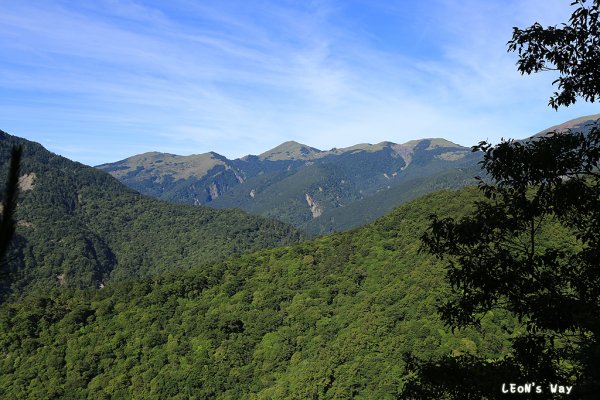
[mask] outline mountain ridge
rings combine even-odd
[[[596,120],[600,119],[600,114],[593,114],[572,119],[543,130],[532,136],[535,137],[541,136],[550,132],[557,131],[561,132],[570,129],[576,130],[585,127],[585,124],[590,123]]]
[[[16,293],[34,288],[69,287],[101,287],[107,280],[126,279],[166,270],[214,261],[252,250],[295,242],[304,237],[299,231],[278,221],[250,215],[239,210],[218,210],[211,208],[169,203],[143,195],[125,186],[110,174],[54,154],[37,143],[0,131],[0,176],[6,176],[12,147],[17,145],[23,148],[20,176],[21,191],[16,212],[17,229],[15,239],[9,255],[15,278],[9,281],[7,286],[0,280],[0,295],[12,286]]]
[[[113,163],[100,165],[98,168],[110,173],[130,187],[142,193],[166,200],[190,204],[202,204],[217,208],[239,208],[252,213],[276,218],[298,227],[312,226],[309,221],[320,217],[333,209],[343,207],[355,201],[400,184],[404,181],[438,173],[450,166],[461,166],[470,156],[470,149],[441,138],[431,138],[411,141],[403,144],[386,141],[374,144],[362,143],[347,147],[322,150],[294,141],[288,141],[258,155],[248,155],[234,160],[230,160],[213,152],[187,156],[178,156],[153,152],[135,156]],[[328,231],[322,226],[309,229],[314,233]],[[339,225],[326,223],[333,231]]]
[[[194,168],[191,156],[164,156],[171,164],[146,165],[134,156],[116,163],[104,164],[97,167],[113,174],[128,186],[142,193],[170,201],[191,204],[202,204],[217,208],[238,208],[257,215],[273,217],[313,233],[326,233],[351,228],[368,222],[417,194],[425,194],[434,189],[452,189],[475,183],[474,176],[480,175],[479,164],[481,153],[473,153],[471,149],[440,137],[413,140],[400,144],[387,140],[375,144],[361,143],[346,147],[323,150],[290,140],[258,155],[249,155],[231,160],[214,153],[204,153],[202,168]],[[590,115],[571,120],[533,135],[540,136],[552,129],[577,127],[599,115]],[[347,206],[356,202],[362,204],[361,208]]]
[[[429,141],[433,144],[428,149],[439,147],[451,147],[467,149],[467,147],[457,144],[443,138],[435,138],[431,138],[415,139],[401,144],[390,141],[384,141],[374,144],[365,142],[345,147],[337,147],[327,150],[323,150],[291,140],[282,143],[257,155],[250,154],[234,159],[228,159],[227,157],[213,151],[183,155],[154,151],[137,154],[118,161],[100,164],[94,167],[104,170],[108,170],[111,166],[137,160],[144,157],[166,157],[183,160],[192,160],[202,157],[211,156],[219,160],[236,161],[246,161],[253,158],[258,158],[262,160],[279,161],[310,160],[314,158],[320,158],[332,155],[339,155],[350,152],[363,150],[366,151],[378,151],[386,147],[395,148],[413,148],[420,142],[425,141]],[[302,155],[298,156],[294,152],[302,152],[302,149],[306,149]],[[287,158],[279,155],[289,153]]]

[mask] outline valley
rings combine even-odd
[[[237,208],[252,214],[275,218],[312,234],[323,234],[355,228],[370,222],[392,210],[404,202],[440,189],[454,189],[478,183],[473,177],[481,175],[481,154],[471,152],[469,148],[439,138],[414,140],[403,144],[388,142],[376,144],[363,144],[324,151],[292,141],[286,142],[257,156],[249,155],[232,161],[214,152],[196,155],[182,156],[157,152],[141,154],[113,163],[100,165],[96,168],[109,173],[131,188],[149,196],[178,203],[209,206],[215,208]],[[581,129],[600,116],[591,115],[564,122],[560,126],[551,127],[533,136],[557,129]]]
[[[476,187],[449,188],[469,185],[464,176],[478,172],[473,165],[441,170],[442,162],[455,162],[451,149],[465,154],[459,158],[472,164],[480,157],[448,143],[418,141],[409,163],[386,143],[378,150],[357,149],[319,156],[319,150],[288,144],[257,158],[254,175],[219,164],[239,183],[217,198],[235,200],[235,193],[244,193],[246,181],[262,195],[289,202],[273,188],[301,186],[300,194],[317,182],[322,187],[348,179],[352,172],[372,194],[314,216],[313,220],[347,210],[357,218],[340,227],[349,232],[335,233],[312,240],[289,224],[228,209],[219,210],[201,205],[170,203],[133,192],[108,174],[47,152],[41,145],[1,132],[0,152],[6,164],[11,145],[22,145],[24,152],[16,238],[11,250],[11,275],[3,280],[4,299],[0,307],[1,395],[8,398],[33,399],[42,397],[243,398],[394,398],[401,397],[415,359],[426,363],[446,356],[497,359],[510,352],[510,337],[524,333],[524,325],[506,311],[489,312],[478,327],[449,332],[435,310],[440,299],[450,295],[443,262],[422,251],[421,237],[427,230],[431,213],[459,219],[472,213],[475,202],[484,198]],[[386,190],[377,189],[382,180],[369,180],[374,173],[364,166],[375,168],[382,148],[390,169],[385,181],[392,181],[394,167],[411,178]],[[576,240],[556,222],[544,226],[543,244],[577,246]],[[337,199],[351,200],[357,193],[337,185]],[[174,160],[168,165],[172,174],[190,174]],[[263,205],[265,215],[275,214],[277,200]],[[211,170],[199,157],[189,168]],[[336,162],[331,165],[312,161],[330,157]],[[356,228],[366,216],[375,221]],[[162,155],[147,156],[156,164]],[[312,214],[320,212],[313,199]],[[279,172],[279,162],[289,166]]]

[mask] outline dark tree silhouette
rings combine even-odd
[[[528,74],[551,70],[559,71],[559,77],[552,83],[558,85],[558,91],[552,95],[548,104],[555,109],[575,103],[578,96],[582,96],[586,101],[595,102],[600,92],[600,29],[599,18],[600,0],[594,0],[589,7],[586,0],[576,0],[571,5],[578,5],[568,22],[559,26],[543,28],[538,22],[524,30],[514,27],[513,38],[508,43],[509,51],[517,51],[519,56],[518,69],[522,74]]]
[[[422,237],[423,249],[448,262],[447,279],[452,288],[452,296],[438,307],[442,319],[453,329],[477,324],[485,313],[494,309],[503,309],[516,316],[526,330],[513,338],[511,353],[499,360],[486,360],[475,357],[447,358],[433,362],[420,362],[413,357],[406,357],[410,377],[404,391],[405,398],[463,399],[468,398],[510,398],[500,390],[504,382],[533,382],[543,387],[543,393],[534,398],[553,398],[548,389],[550,383],[574,384],[575,398],[597,398],[600,388],[600,129],[597,123],[576,132],[556,132],[524,142],[509,140],[494,146],[484,141],[472,149],[484,153],[482,165],[491,183],[480,180],[480,187],[486,200],[476,203],[476,212],[460,221],[432,216],[430,230]],[[579,97],[593,103],[600,94],[600,33],[598,20],[600,0],[588,7],[585,0],[572,2],[576,8],[568,23],[561,26],[544,28],[536,24],[524,30],[515,28],[512,40],[508,42],[509,51],[519,51],[518,68],[523,74],[555,69],[561,76],[554,82],[560,90],[551,97],[549,105],[554,108],[571,105]]]
[[[7,252],[14,236],[16,224],[14,217],[17,204],[19,189],[19,172],[21,163],[22,149],[20,146],[13,146],[11,152],[10,164],[4,192],[3,194],[2,207],[0,218],[0,303],[4,300],[4,296],[7,294],[11,284],[11,270],[9,262],[6,258]]]
[[[593,398],[597,393],[600,375],[600,232],[600,182],[598,170],[600,155],[600,130],[595,124],[588,131],[556,134],[523,143],[508,140],[494,147],[484,142],[473,149],[484,152],[483,167],[495,184],[479,183],[486,200],[477,202],[475,213],[458,221],[432,216],[431,228],[422,238],[424,250],[448,262],[447,279],[454,295],[439,306],[440,316],[452,329],[475,325],[486,312],[499,308],[507,310],[520,320],[527,331],[513,340],[513,350],[506,358],[494,361],[470,358],[441,360],[437,365],[408,363],[420,377],[408,385],[406,394],[418,398],[440,398],[440,392],[451,398],[464,398],[464,382],[471,380],[473,370],[478,371],[476,387],[471,393],[486,393],[488,398],[506,398],[500,389],[503,382],[535,382],[547,389],[550,383],[561,382],[575,384],[579,398]],[[456,391],[463,387],[462,397]]]
[[[22,153],[22,149],[19,145],[12,148],[10,164],[2,205],[2,214],[0,218],[0,265],[4,265],[3,261],[15,231],[15,224],[14,215],[18,199],[19,179],[19,172]],[[1,277],[8,273],[3,268]]]

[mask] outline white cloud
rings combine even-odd
[[[402,45],[380,45],[390,39],[377,32],[377,27],[363,24],[353,2],[198,2],[181,0],[153,5],[127,0],[76,3],[6,2],[0,15],[0,51],[11,55],[0,60],[0,117],[14,134],[53,139],[56,149],[68,149],[68,156],[93,164],[126,157],[132,153],[152,150],[191,153],[213,150],[230,157],[261,152],[291,138],[319,148],[341,147],[359,142],[404,141],[421,137],[442,136],[468,146],[486,137],[495,140],[512,132],[519,138],[569,118],[593,112],[593,106],[583,104],[555,113],[545,106],[552,89],[550,76],[522,77],[515,71],[515,55],[505,53],[513,25],[529,25],[538,15],[542,22],[556,23],[565,19],[569,11],[562,0],[537,0],[497,2],[435,0],[406,8],[406,2],[362,3],[363,7],[380,7],[391,18],[409,22],[413,17],[401,13],[417,12],[411,38],[396,38]],[[98,149],[96,157],[85,149]]]

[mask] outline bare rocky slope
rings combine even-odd
[[[213,152],[198,155],[182,156],[155,152],[138,155],[113,163],[100,165],[98,168],[110,173],[128,186],[142,193],[162,199],[186,204],[207,205],[216,208],[238,208],[257,215],[273,217],[315,234],[346,230],[365,224],[385,214],[406,201],[437,190],[457,188],[476,183],[474,176],[481,174],[478,163],[482,154],[471,153],[471,148],[458,145],[442,138],[431,138],[411,141],[403,144],[384,142],[376,144],[364,143],[345,148],[335,148],[324,151],[293,141],[288,141],[259,155],[251,155],[232,160]],[[539,136],[553,130],[580,129],[600,114],[578,118],[547,129],[534,136]]]
[[[238,208],[256,214],[276,218],[316,233],[323,233],[363,224],[387,212],[390,208],[375,213],[369,212],[368,218],[350,218],[355,223],[349,223],[342,210],[352,204],[404,185],[410,185],[449,171],[458,171],[457,176],[443,183],[430,185],[435,189],[462,186],[472,182],[461,173],[477,163],[479,155],[471,153],[470,149],[442,139],[424,139],[401,144],[386,142],[375,144],[364,144],[324,151],[292,141],[286,142],[257,156],[250,155],[239,159],[230,160],[215,153],[183,156],[155,152],[137,155],[115,163],[101,165],[97,168],[110,173],[128,186],[144,194],[175,202],[223,208]],[[369,202],[365,200],[362,204],[369,211]],[[400,203],[391,200],[392,208]]]

